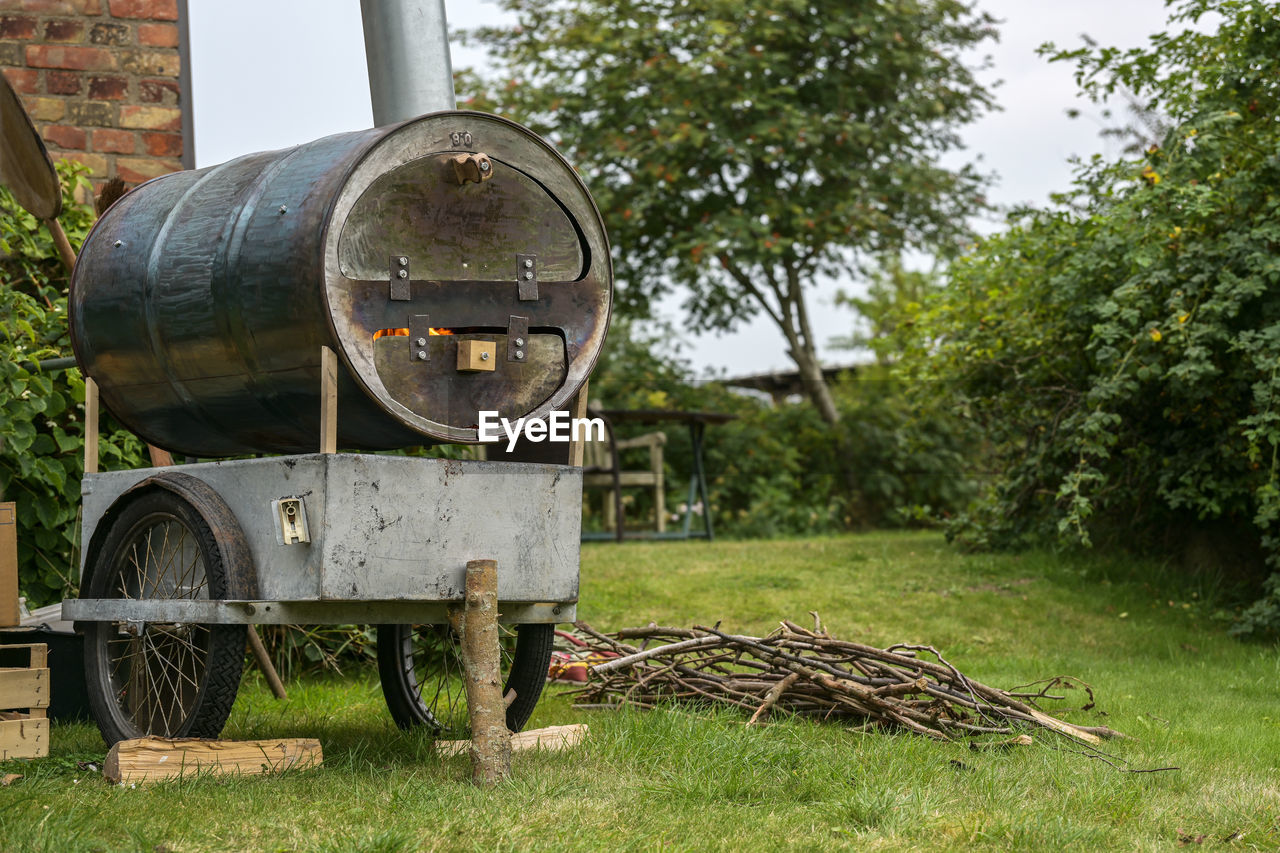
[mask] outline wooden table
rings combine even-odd
[[[610,423],[610,433],[614,425],[629,424],[655,425],[669,423],[683,423],[689,428],[693,459],[686,504],[681,532],[647,532],[631,538],[676,539],[701,538],[714,539],[712,518],[702,448],[707,425],[723,424],[736,419],[736,415],[718,412],[657,409],[606,409],[591,413],[601,415]],[[621,542],[625,536],[623,518],[619,512],[616,532],[584,533],[582,539],[615,539]],[[699,499],[702,505],[703,530],[692,530],[693,507]]]

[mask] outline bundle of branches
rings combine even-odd
[[[1092,690],[1074,678],[1060,677],[1006,691],[987,686],[965,676],[932,646],[899,644],[883,649],[835,638],[823,630],[817,617],[812,631],[786,620],[768,637],[741,636],[698,625],[690,629],[649,625],[606,635],[579,621],[575,625],[594,651],[612,658],[591,668],[591,682],[575,691],[577,708],[654,707],[671,702],[730,705],[750,712],[753,725],[773,711],[856,721],[862,729],[882,728],[903,729],[944,740],[983,735],[1014,735],[1030,742],[1019,730],[1042,728],[1090,746],[1120,734],[1103,726],[1079,726],[1047,715],[1035,704],[1040,700],[1066,698],[1050,691],[1080,685],[1089,698],[1085,711],[1093,706]]]

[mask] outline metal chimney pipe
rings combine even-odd
[[[375,126],[381,127],[431,112],[456,109],[444,0],[361,0],[361,6],[368,72]]]

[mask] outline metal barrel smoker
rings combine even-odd
[[[515,123],[491,115],[445,110],[376,129],[332,136],[285,151],[249,155],[215,167],[163,176],[128,193],[105,213],[86,240],[73,276],[70,316],[76,358],[112,416],[154,445],[192,457],[291,454],[89,474],[83,480],[81,598],[64,602],[63,614],[83,627],[90,704],[107,743],[144,734],[216,737],[229,715],[243,667],[247,624],[377,624],[379,678],[396,723],[448,729],[465,722],[460,668],[447,610],[462,599],[465,564],[474,558],[498,561],[501,622],[511,627],[504,649],[509,727],[520,729],[538,699],[547,672],[554,622],[573,620],[578,592],[582,462],[573,445],[541,445],[492,462],[335,452],[337,447],[369,451],[477,440],[478,411],[537,419],[559,409],[584,413],[587,378],[602,346],[610,312],[613,275],[600,213],[574,170],[539,137]]]

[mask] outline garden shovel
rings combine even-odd
[[[19,204],[48,227],[62,260],[69,270],[74,265],[76,256],[57,218],[63,208],[60,183],[52,161],[44,144],[20,100],[7,79],[0,74],[0,183],[8,187]]]

